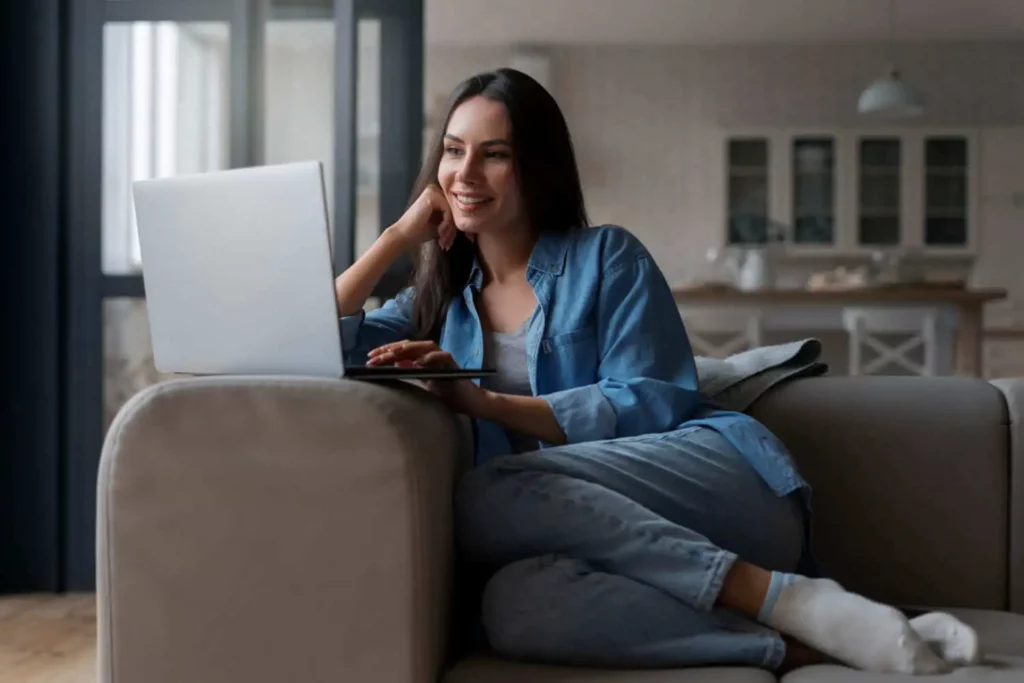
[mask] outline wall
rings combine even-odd
[[[441,107],[451,90],[462,80],[476,73],[507,66],[511,63],[514,53],[511,46],[479,47],[450,47],[428,46],[426,50],[426,59],[424,75],[424,110],[427,115],[429,127],[431,115]]]
[[[599,222],[616,222],[630,227],[653,250],[671,282],[680,284],[703,276],[705,250],[719,241],[721,227],[708,217],[714,213],[702,198],[709,194],[711,159],[719,128],[766,126],[864,126],[854,107],[861,88],[882,74],[886,61],[883,47],[875,45],[789,47],[575,46],[551,47],[553,92],[562,106],[573,131],[592,219]],[[1024,127],[1013,131],[1012,126],[1024,126],[1024,80],[1017,75],[1024,60],[1024,42],[1003,44],[956,44],[900,46],[896,54],[902,70],[929,100],[928,112],[919,124],[992,127],[982,135],[982,153],[998,156],[982,173],[982,243],[977,282],[1013,287],[1024,300],[1024,281],[1016,282],[1005,255],[1005,239],[1023,245],[1024,208],[1011,206],[1010,194],[1024,190]],[[511,49],[436,47],[428,49],[426,96],[428,105],[462,78],[473,72],[509,63]]]

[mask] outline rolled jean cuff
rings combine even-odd
[[[708,566],[703,584],[697,593],[693,604],[694,608],[707,613],[714,607],[722,588],[725,577],[731,569],[737,559],[737,554],[724,550],[719,550],[712,555]]]
[[[782,665],[784,661],[786,652],[786,645],[781,635],[782,634],[774,633],[768,636],[770,639],[762,664],[762,668],[772,671],[778,670]]]

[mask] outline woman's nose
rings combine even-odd
[[[469,183],[478,180],[481,174],[481,165],[476,155],[466,154],[463,157],[456,172],[458,180]]]

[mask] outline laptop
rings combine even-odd
[[[134,182],[133,191],[154,360],[159,372],[199,375],[291,375],[374,380],[417,379],[465,379],[493,374],[493,370],[468,369],[454,370],[345,365],[336,302],[322,164],[315,161],[240,169]]]

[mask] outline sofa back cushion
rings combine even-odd
[[[751,407],[751,412],[785,442],[813,489],[812,544],[826,573],[850,588],[891,604],[1006,609],[1008,597],[1009,432],[1007,410],[1001,393],[985,381],[962,378],[829,377],[798,380],[774,390]]]

